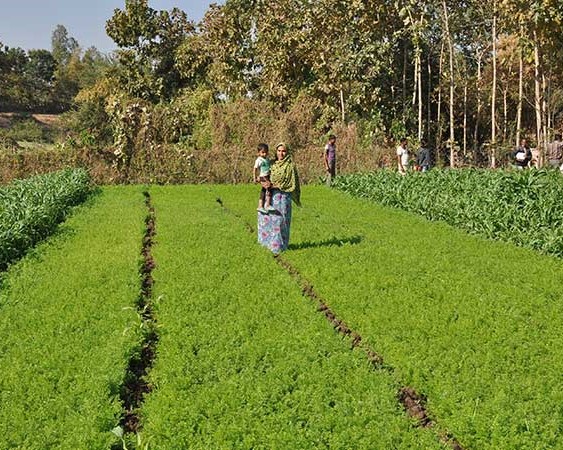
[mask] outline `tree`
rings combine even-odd
[[[48,84],[53,81],[55,72],[57,65],[56,61],[51,52],[43,49],[38,50],[32,50],[28,51],[28,59],[25,70],[28,76],[38,81]]]
[[[130,95],[150,100],[156,102],[171,98],[183,85],[181,73],[175,63],[176,54],[186,38],[195,32],[194,24],[189,20],[184,12],[176,8],[170,11],[156,11],[148,6],[148,0],[126,0],[124,10],[115,9],[113,15],[106,23],[106,32],[120,48],[117,53],[120,66],[119,81],[122,86]]]
[[[61,66],[63,66],[67,64],[70,58],[79,48],[79,43],[72,37],[68,37],[68,32],[65,26],[59,24],[52,33],[51,42],[51,53],[56,62]]]

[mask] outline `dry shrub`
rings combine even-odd
[[[94,151],[86,149],[58,149],[54,150],[46,149],[42,150],[25,150],[14,152],[0,151],[0,184],[6,184],[14,180],[56,171],[71,167],[81,167],[87,169],[96,183],[101,184],[113,184],[119,181],[119,175],[108,160],[108,156],[104,156],[103,152]]]
[[[32,151],[0,152],[0,182],[5,183],[12,180],[67,167],[87,167],[95,181],[101,184],[128,183],[240,183],[251,182],[257,145],[263,141],[270,146],[270,157],[275,157],[275,144],[283,141],[291,146],[303,183],[315,182],[325,176],[323,154],[328,134],[333,133],[337,135],[337,172],[342,173],[370,170],[394,164],[393,148],[365,138],[360,127],[353,123],[335,123],[329,133],[321,122],[320,105],[313,99],[301,94],[287,112],[281,112],[271,103],[247,98],[213,105],[208,112],[208,124],[197,125],[209,133],[211,144],[206,148],[197,148],[193,140],[174,142],[176,135],[168,129],[174,121],[174,127],[181,127],[186,118],[176,125],[174,114],[188,114],[182,109],[186,105],[178,101],[167,110],[163,105],[133,108],[124,103],[120,107],[120,114],[128,120],[121,121],[122,135],[127,137],[127,157],[124,164],[118,147],[99,151],[94,148],[85,148],[44,151]],[[198,120],[204,115],[199,111]]]

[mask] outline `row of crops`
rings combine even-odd
[[[91,192],[92,188],[88,173],[82,169],[68,169],[62,171],[34,177],[23,180],[18,180],[7,186],[0,188],[0,270],[5,269],[9,263],[20,257],[31,247],[54,231],[59,223],[64,219],[72,207],[84,201]]]
[[[395,207],[420,214],[431,220],[441,220],[470,232],[490,238],[499,239],[561,257],[563,256],[563,178],[557,170],[497,171],[471,169],[467,170],[435,170],[424,173],[413,173],[403,177],[395,171],[381,171],[339,177],[334,184],[336,188],[362,198],[367,198],[387,206]]]
[[[65,222],[65,232],[57,234],[39,246],[33,256],[22,259],[4,274],[0,290],[0,449],[108,449],[117,439],[110,431],[118,424],[122,409],[119,397],[128,362],[140,342],[140,320],[135,310],[135,302],[139,292],[140,250],[146,211],[140,189],[106,188],[91,206],[82,208]]]
[[[303,208],[294,212],[291,249],[283,255],[315,288],[335,313],[364,338],[393,368],[399,381],[426,395],[431,416],[439,425],[450,432],[468,449],[537,449],[563,447],[563,411],[559,406],[563,398],[562,366],[563,350],[559,344],[563,338],[563,267],[560,260],[506,243],[484,240],[440,223],[432,223],[417,215],[385,207],[323,188],[310,187],[303,192]],[[226,188],[221,193],[222,201],[251,224],[255,219],[252,194]]]
[[[151,388],[139,410],[141,428],[138,436],[127,436],[122,443],[114,433],[123,413],[120,398],[129,361],[141,350],[145,324],[135,308],[140,289],[141,248],[147,212],[141,186],[103,188],[89,205],[79,208],[67,221],[63,230],[5,271],[0,288],[0,442],[0,448],[53,449],[107,449],[236,448],[445,449],[438,435],[446,429],[467,449],[507,449],[558,448],[563,446],[562,373],[563,306],[562,261],[509,243],[486,240],[410,213],[380,205],[320,186],[303,188],[303,208],[295,208],[290,249],[281,256],[308,282],[338,316],[384,359],[386,370],[374,370],[364,352],[351,348],[350,339],[340,337],[291,275],[249,234],[247,224],[256,222],[256,188],[248,186],[201,186],[149,187],[156,215],[153,309],[158,337],[156,358],[147,379]],[[397,391],[407,385],[426,396],[434,429],[417,429],[397,401]]]
[[[271,255],[257,245],[240,220],[221,209],[215,201],[217,194],[241,191],[235,188],[213,191],[206,187],[161,187],[150,190],[157,213],[157,245],[154,250],[157,267],[154,272],[160,338],[156,363],[150,376],[156,390],[147,397],[143,410],[144,429],[141,440],[152,449],[193,448],[265,449],[312,448],[350,448],[365,449],[382,448],[423,449],[442,448],[433,433],[414,428],[396,401],[397,384],[390,374],[374,372],[362,352],[354,351],[336,335],[326,320],[316,312],[315,305],[303,297],[298,285],[276,264]]]

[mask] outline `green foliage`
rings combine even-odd
[[[224,187],[192,187],[150,188],[157,214],[158,245],[152,250],[158,265],[154,272],[156,297],[160,298],[156,311],[160,333],[158,357],[149,377],[157,389],[147,396],[143,410],[143,440],[152,449],[254,448],[415,449],[441,449],[432,432],[414,428],[399,408],[395,397],[396,383],[386,372],[373,372],[362,353],[350,350],[309,300],[303,298],[299,286],[277,265],[268,252],[258,246],[238,218],[223,212],[214,199],[218,197],[254,199],[255,189]]]
[[[106,28],[107,33],[121,49],[117,52],[120,63],[120,69],[118,73],[118,79],[122,89],[130,96],[158,102],[169,99],[182,87],[181,78],[175,63],[175,56],[176,52],[186,38],[194,32],[194,26],[185,13],[177,8],[167,11],[157,11],[149,7],[147,0],[126,0],[124,10],[115,9],[113,16],[107,21]]]
[[[334,184],[336,188],[360,197],[371,199],[388,206],[396,207],[420,214],[431,220],[440,220],[474,233],[528,247],[563,258],[563,208],[560,203],[563,196],[563,181],[558,171],[547,170],[505,171],[473,170],[433,170],[426,173],[413,173],[403,177],[396,172],[383,171],[339,177]]]
[[[128,361],[140,341],[140,323],[134,309],[140,286],[138,272],[145,208],[139,187],[125,188],[106,188],[94,203],[82,208],[65,223],[64,231],[41,245],[30,255],[11,267],[3,276],[0,292],[0,368],[0,448],[38,450],[52,449],[67,450],[110,449],[118,440],[110,431],[118,424],[121,411],[119,396]]]
[[[53,142],[53,134],[45,127],[41,125],[34,119],[25,119],[23,120],[16,120],[8,129],[0,128],[0,135],[2,138],[11,139],[15,141],[42,142]]]
[[[25,253],[32,246],[52,233],[69,212],[71,207],[83,202],[92,190],[88,173],[82,169],[69,170],[59,172],[16,181],[0,190],[0,268],[5,269],[8,264]]]
[[[63,66],[67,64],[72,56],[79,48],[79,45],[75,38],[69,36],[66,27],[63,25],[59,24],[54,29],[51,36],[51,50],[52,56],[59,66]]]
[[[290,248],[284,256],[310,283],[336,314],[373,346],[394,369],[398,378],[427,396],[429,410],[439,426],[448,430],[468,449],[499,450],[558,448],[563,446],[561,427],[563,412],[557,407],[563,399],[560,387],[560,375],[563,369],[563,351],[559,343],[563,338],[563,308],[560,300],[563,296],[563,268],[560,260],[506,243],[489,241],[440,223],[432,223],[419,216],[320,187],[306,187],[302,194],[303,207],[294,211]],[[256,189],[241,188],[221,192],[222,201],[247,221],[255,222]]]

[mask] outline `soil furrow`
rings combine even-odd
[[[145,203],[147,210],[147,215],[145,221],[145,232],[142,242],[142,263],[140,268],[141,288],[137,303],[137,311],[142,321],[143,338],[138,349],[130,358],[124,382],[120,394],[123,407],[123,414],[120,425],[124,433],[136,433],[140,428],[139,410],[143,402],[144,396],[151,391],[152,387],[147,380],[147,376],[154,362],[158,337],[156,329],[156,319],[154,315],[152,292],[154,283],[152,272],[155,267],[155,262],[152,255],[152,249],[156,232],[156,221],[155,212],[149,192],[144,191]]]
[[[370,347],[360,334],[352,329],[341,319],[335,314],[325,300],[320,297],[315,291],[312,284],[293,266],[282,256],[275,255],[275,260],[301,287],[303,295],[318,304],[317,310],[323,314],[337,332],[350,339],[352,349],[357,348],[365,352],[368,359],[374,370],[382,370],[396,376],[395,368],[384,362],[383,357]],[[402,385],[397,394],[397,398],[408,416],[416,420],[419,427],[433,429],[440,441],[455,450],[464,450],[457,439],[450,433],[438,427],[435,421],[431,419],[431,415],[426,405],[426,398],[411,387]],[[227,208],[219,197],[217,202],[225,211],[241,220],[249,232],[254,234],[254,227],[250,224],[240,215]]]

